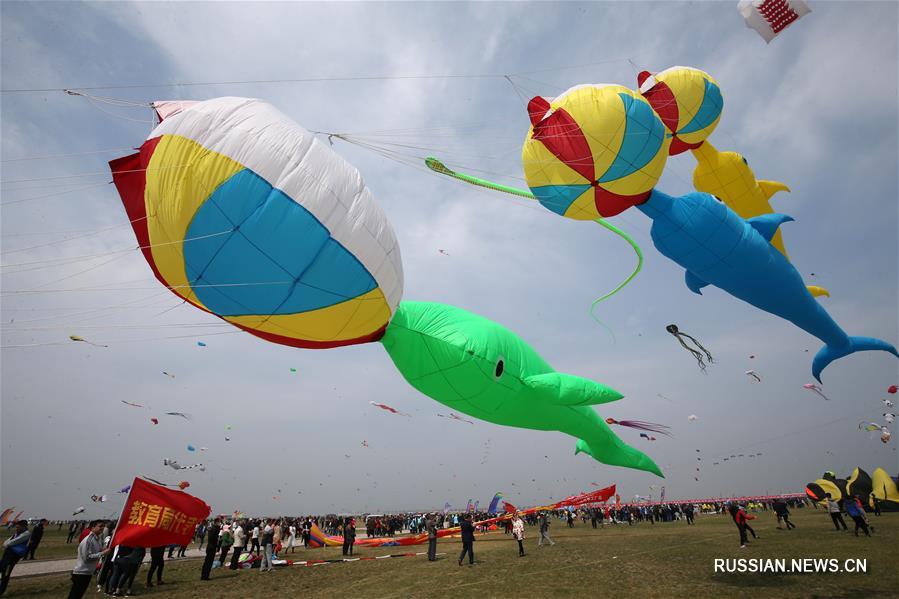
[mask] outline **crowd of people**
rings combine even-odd
[[[392,537],[398,534],[428,534],[428,560],[435,561],[438,531],[458,527],[463,547],[457,563],[475,565],[474,549],[475,533],[501,528],[517,542],[518,556],[525,557],[526,527],[536,527],[538,538],[537,547],[556,545],[550,534],[551,522],[558,520],[562,526],[573,527],[577,520],[594,528],[609,526],[683,522],[690,527],[698,515],[730,515],[738,529],[741,549],[760,537],[750,524],[758,512],[773,512],[779,528],[790,530],[796,527],[790,520],[791,509],[819,506],[803,497],[753,502],[669,503],[610,505],[554,510],[518,512],[499,520],[489,513],[412,513],[364,515],[360,517],[335,515],[269,518],[218,517],[199,523],[191,539],[205,555],[200,571],[200,580],[209,580],[215,568],[243,569],[258,568],[260,572],[272,572],[275,565],[288,563],[284,555],[316,544],[313,531],[343,538],[343,556],[352,556],[356,538],[357,519],[363,527],[367,538]],[[130,547],[122,545],[110,547],[116,523],[105,520],[54,522],[59,530],[67,525],[66,543],[78,543],[76,564],[71,575],[70,599],[81,599],[96,576],[97,590],[111,596],[129,596],[148,551],[150,560],[145,580],[146,588],[164,584],[163,574],[166,560],[186,557],[187,546]],[[3,544],[3,553],[0,559],[0,596],[5,592],[14,566],[21,560],[34,559],[49,522],[42,518],[29,529],[29,521],[21,520],[11,524],[12,534]],[[861,530],[867,537],[874,531],[860,497],[854,496],[833,500],[828,494],[825,506],[837,531],[849,530],[841,514],[845,513],[854,521],[856,537]],[[880,515],[879,502],[874,502],[874,515]]]

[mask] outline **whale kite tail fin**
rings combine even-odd
[[[816,355],[813,361],[812,368],[813,375],[818,382],[822,382],[820,376],[823,370],[832,362],[838,359],[859,351],[878,350],[888,352],[899,358],[899,353],[894,346],[886,342],[876,338],[851,336],[853,337],[848,337],[848,344],[840,347],[825,345]]]
[[[575,454],[585,453],[602,463],[615,466],[619,466],[651,472],[664,479],[662,472],[652,459],[638,450],[625,444],[619,440],[614,450],[603,450],[593,447],[585,440],[579,439],[576,445]]]

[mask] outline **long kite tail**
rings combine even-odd
[[[442,163],[439,159],[432,157],[427,157],[424,162],[428,168],[433,171],[473,185],[533,200],[537,199],[530,191],[499,184],[452,170]],[[637,257],[638,261],[632,273],[614,289],[598,298],[591,304],[590,315],[595,321],[608,330],[605,324],[595,316],[594,311],[597,304],[613,296],[627,285],[642,270],[643,256],[641,249],[629,235],[617,227],[598,217],[595,222],[625,240],[633,249]]]

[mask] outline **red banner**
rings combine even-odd
[[[180,545],[187,545],[194,534],[197,524],[209,516],[211,509],[205,502],[182,491],[173,490],[135,477],[110,546],[120,545],[146,547],[154,547],[171,544]]]

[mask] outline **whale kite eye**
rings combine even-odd
[[[500,379],[504,371],[504,359],[501,357],[497,359],[494,375],[496,379]]]
[[[744,164],[748,166],[748,162],[746,158],[742,156],[741,157],[741,158],[744,163]]]

